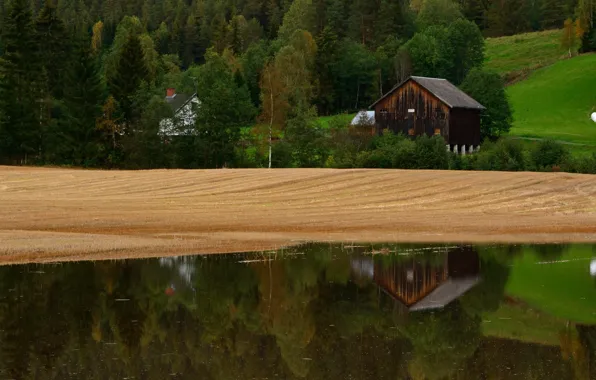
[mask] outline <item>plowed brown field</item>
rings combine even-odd
[[[140,171],[92,171],[57,169],[0,167],[0,262],[48,261],[153,256],[173,254],[240,251],[270,249],[303,241],[392,242],[596,242],[596,176],[555,173],[447,172],[430,171],[290,169],[286,170]]]

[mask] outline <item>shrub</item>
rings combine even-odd
[[[445,140],[440,136],[426,137],[428,136],[421,136],[415,140],[415,153],[417,168],[422,169],[448,169],[449,165],[449,157],[446,148]]]
[[[387,169],[393,167],[393,152],[388,148],[380,148],[372,151],[368,151],[360,152],[357,157],[357,166],[361,168],[382,168]]]
[[[522,143],[516,140],[508,139],[501,139],[496,143],[486,142],[483,144],[476,160],[476,169],[481,170],[512,171],[521,171],[526,170],[527,164]]]
[[[277,168],[289,168],[293,167],[292,148],[290,144],[283,140],[273,143],[272,150],[272,167]]]
[[[392,167],[402,169],[417,169],[416,150],[416,143],[410,139],[405,139],[405,138],[395,144],[392,160]]]
[[[531,152],[532,163],[537,170],[544,171],[552,171],[554,167],[559,167],[569,158],[569,151],[564,145],[553,140],[545,140],[539,142]]]
[[[591,155],[575,157],[569,157],[566,162],[562,166],[562,170],[573,173],[596,174],[596,152]]]
[[[352,168],[357,166],[357,155],[369,147],[373,138],[370,127],[350,126],[351,127],[332,128],[329,137],[329,145],[331,152],[331,156],[327,158],[326,166],[337,168]]]

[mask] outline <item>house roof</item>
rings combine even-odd
[[[430,92],[450,108],[461,108],[483,110],[486,108],[462,91],[446,79],[412,76],[396,86],[369,107],[371,108],[408,82],[410,80],[414,81]]]
[[[166,101],[170,106],[171,107],[173,112],[175,113],[180,109],[186,105],[192,98],[196,96],[196,93],[192,94],[193,95],[188,95],[180,93],[176,93],[173,97],[166,97]]]

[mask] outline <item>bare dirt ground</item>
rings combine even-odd
[[[36,168],[0,167],[0,263],[38,262],[174,255],[196,253],[216,253],[273,249],[306,241],[365,242],[439,242],[460,243],[531,242],[596,242],[596,176],[555,173],[448,172],[428,171],[290,169],[286,170],[138,171],[94,171]]]

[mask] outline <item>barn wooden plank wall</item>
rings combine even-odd
[[[443,135],[447,141],[449,138],[449,108],[435,96],[427,90],[413,81],[409,81],[390,95],[380,101],[375,107],[375,115],[379,130],[387,129],[395,133],[402,133],[406,135],[418,136],[424,134],[431,136],[437,134]],[[407,111],[411,109],[415,110],[414,114]]]
[[[409,80],[401,86],[375,104],[376,133],[380,135],[385,130],[414,137],[424,135],[430,136],[441,135],[445,140],[448,149],[456,152],[463,153],[473,151],[478,148],[481,142],[480,129],[480,110],[469,108],[452,108],[438,97],[414,80]]]

